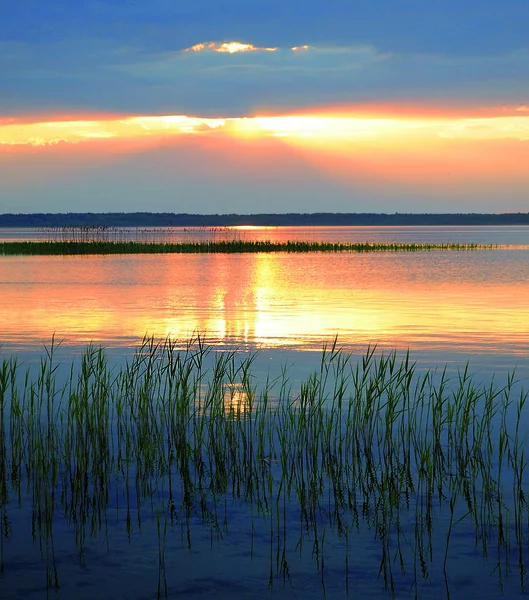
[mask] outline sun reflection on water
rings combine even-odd
[[[53,333],[67,344],[83,344],[92,340],[109,345],[131,344],[146,334],[185,340],[198,331],[220,346],[238,344],[272,348],[320,349],[322,343],[338,336],[344,347],[370,343],[393,348],[466,348],[475,351],[503,348],[512,353],[526,354],[529,335],[529,274],[524,252],[509,252],[508,260],[498,252],[480,256],[462,253],[457,256],[439,253],[416,255],[292,255],[278,254],[190,255],[40,258],[15,257],[2,259],[2,310],[0,314],[1,343],[12,345],[48,342]]]

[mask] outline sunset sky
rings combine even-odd
[[[386,1],[318,0],[228,0],[221,2],[193,0],[57,0],[53,2],[22,0],[3,9],[0,21],[0,212],[68,212],[159,211],[203,213],[312,212],[513,212],[529,210],[529,4],[528,0],[447,1],[435,4],[417,0]]]

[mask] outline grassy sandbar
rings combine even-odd
[[[299,241],[274,242],[270,241],[243,241],[239,240],[167,243],[128,241],[107,241],[95,240],[93,241],[20,241],[0,242],[0,255],[85,255],[142,254],[193,253],[258,253],[281,252],[293,253],[324,252],[332,253],[339,252],[364,253],[377,252],[405,252],[496,250],[505,246],[490,244],[456,243],[378,243],[374,242],[342,243]]]

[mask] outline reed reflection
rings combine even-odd
[[[251,408],[251,399],[248,392],[241,383],[235,383],[231,384],[227,384],[224,393],[224,408],[226,416],[233,418],[240,418],[250,412]]]
[[[48,341],[52,334],[70,344],[83,344],[91,340],[111,345],[128,345],[146,334],[185,340],[198,330],[214,343],[259,345],[266,347],[289,346],[301,349],[319,348],[338,333],[342,346],[373,343],[395,348],[451,347],[474,349],[506,348],[510,352],[526,353],[529,334],[529,268],[524,252],[494,253],[427,253],[414,255],[286,254],[143,255],[104,257],[2,257],[2,310],[0,314],[1,341],[12,345]]]

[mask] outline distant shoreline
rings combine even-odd
[[[248,225],[254,226],[480,226],[494,225],[498,226],[529,225],[529,213],[339,213],[296,213],[274,214],[207,214],[133,212],[135,213],[48,213],[0,214],[0,227],[10,228],[15,227],[59,228],[66,227],[224,227]]]

